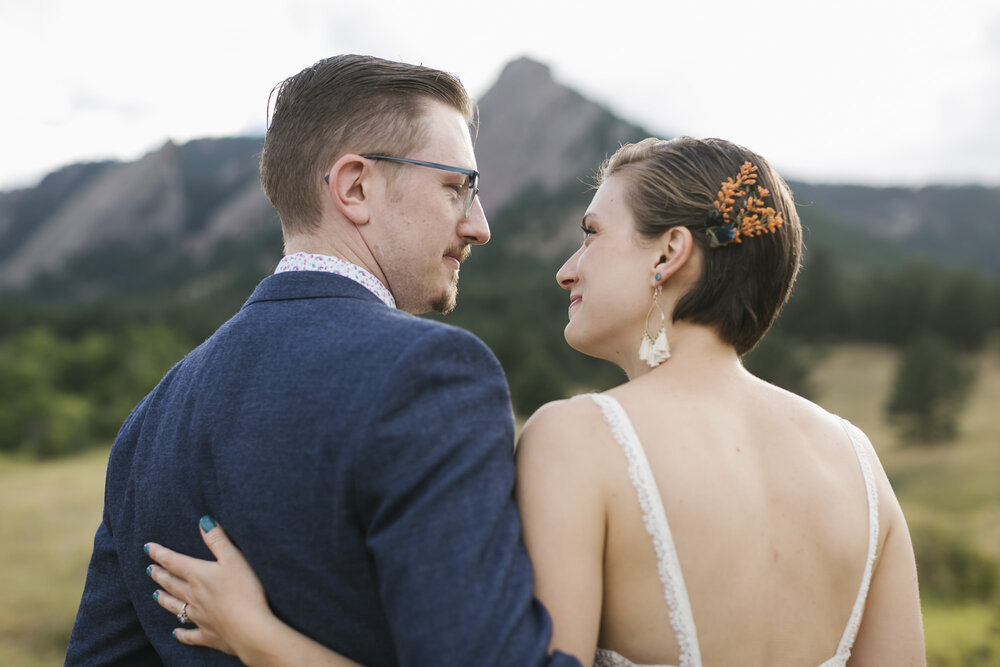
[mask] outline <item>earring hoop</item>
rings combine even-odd
[[[665,334],[665,314],[658,303],[658,298],[662,293],[662,286],[658,285],[653,290],[652,301],[644,323],[644,330],[639,350],[639,359],[643,361],[651,368],[657,367],[671,356],[670,348]],[[649,334],[649,320],[654,308],[658,310],[661,318],[661,325],[655,339]]]

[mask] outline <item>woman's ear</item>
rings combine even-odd
[[[694,240],[690,229],[684,226],[674,226],[664,233],[656,243],[654,247],[657,252],[652,269],[652,286],[662,285],[668,278],[681,270],[689,261],[694,245]]]
[[[370,219],[370,212],[373,171],[369,162],[360,156],[353,154],[344,154],[333,166],[325,179],[327,192],[336,210],[357,226],[367,224]]]

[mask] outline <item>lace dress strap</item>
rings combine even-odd
[[[872,576],[877,547],[879,530],[878,494],[873,473],[865,446],[868,442],[867,436],[858,428],[843,418],[838,417],[854,448],[864,479],[868,499],[869,517],[869,538],[867,558],[861,584],[849,620],[839,643],[836,656],[820,667],[832,667],[836,665],[845,665],[850,655],[860,624]]]
[[[622,447],[627,460],[629,478],[637,493],[645,527],[652,540],[657,560],[658,574],[663,586],[664,594],[669,610],[669,617],[679,648],[680,656],[679,667],[700,667],[701,660],[694,621],[686,588],[661,497],[641,443],[627,414],[618,401],[610,396],[602,394],[589,394],[600,407],[614,440]]]

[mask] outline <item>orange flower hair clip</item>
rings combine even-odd
[[[757,167],[750,162],[745,162],[741,167],[739,173],[735,179],[731,177],[722,183],[712,210],[707,214],[706,233],[713,248],[742,242],[742,236],[751,237],[774,232],[783,225],[782,214],[765,205],[764,199],[770,195],[769,191],[762,186],[757,186],[755,195],[752,187],[757,185]],[[744,197],[742,207],[734,214],[735,202]]]

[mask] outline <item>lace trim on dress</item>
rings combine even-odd
[[[679,667],[696,667],[701,665],[701,660],[694,620],[674,543],[665,512],[664,506],[646,456],[632,424],[621,405],[613,397],[599,394],[590,394],[591,398],[599,405],[613,437],[622,448],[628,463],[628,475],[637,493],[645,527],[652,540],[657,559],[658,574],[663,585],[665,598],[668,605],[670,622],[675,634],[680,653]],[[628,666],[633,664],[627,661],[622,663],[609,663]]]
[[[837,417],[848,436],[857,456],[863,475],[868,498],[869,516],[869,541],[867,558],[861,585],[848,622],[837,650],[836,658],[843,659],[842,664],[829,661],[820,667],[845,664],[850,655],[861,621],[874,567],[879,533],[878,494],[873,472],[864,445],[869,442],[867,436],[858,428],[843,418]]]
[[[676,667],[669,665],[637,665],[618,653],[610,650],[602,649],[597,649],[594,662],[594,667]]]
[[[669,665],[637,665],[618,653],[610,650],[602,649],[597,649],[594,663],[594,667],[676,667]]]

